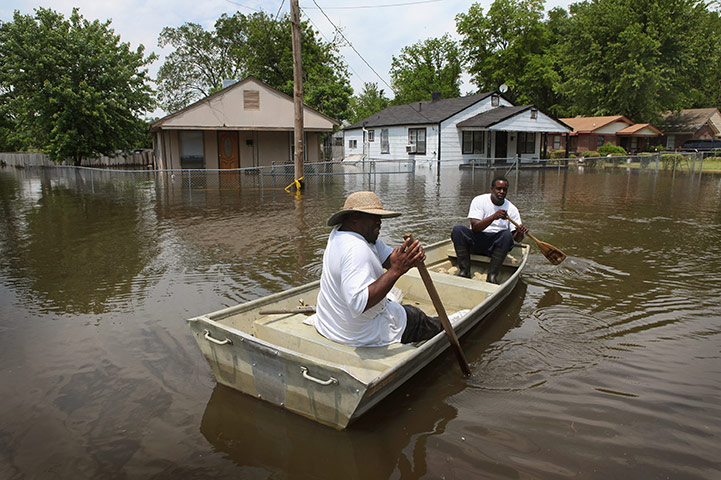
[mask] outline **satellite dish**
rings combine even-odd
[[[504,83],[505,84],[501,84],[498,89],[500,92],[501,93],[506,93],[508,90],[508,86]]]

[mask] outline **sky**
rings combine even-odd
[[[334,37],[335,27],[339,27],[350,44],[340,49],[349,69],[351,84],[355,94],[361,93],[365,82],[375,82],[384,90],[387,96],[392,97],[389,73],[393,56],[398,56],[402,48],[427,39],[439,37],[448,32],[456,39],[455,16],[459,13],[466,13],[473,3],[480,3],[486,13],[492,0],[471,1],[467,0],[299,0],[302,17],[308,19],[324,40],[331,41]],[[178,27],[187,22],[196,23],[211,31],[215,22],[222,14],[232,15],[237,11],[248,15],[261,10],[273,14],[289,12],[289,0],[51,0],[2,0],[0,7],[0,21],[12,21],[14,10],[31,15],[37,7],[49,8],[68,16],[76,6],[85,19],[111,20],[111,26],[124,42],[129,42],[134,49],[141,44],[145,46],[146,53],[152,51],[161,57],[148,67],[153,79],[170,50],[158,48],[157,40],[163,27]],[[568,8],[571,0],[545,0],[546,12],[555,7]],[[473,88],[465,78],[461,90],[463,94],[471,92]]]

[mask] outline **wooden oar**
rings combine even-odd
[[[257,312],[261,315],[286,314],[300,314],[298,313],[309,315],[315,313],[315,306],[306,305],[290,308],[266,309]]]
[[[430,297],[441,321],[443,327],[456,356],[463,374],[466,376],[471,376],[471,370],[467,362],[457,337],[448,317],[439,295],[435,287],[425,264],[422,261],[417,267]],[[403,239],[409,238],[413,241],[412,234],[404,234]]]
[[[559,264],[566,258],[566,254],[557,248],[552,245],[545,242],[539,240],[529,232],[526,234],[536,243],[543,254],[549,261],[551,263],[555,265]],[[506,218],[518,228],[519,224],[509,217]]]

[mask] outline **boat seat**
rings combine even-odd
[[[504,260],[504,265],[513,266],[517,266],[521,262],[513,255],[514,251],[513,248],[509,253]],[[471,254],[470,256],[472,262],[486,263],[490,263],[490,257],[482,255]],[[447,252],[448,257],[455,259],[457,256],[455,250],[451,247]],[[514,245],[514,249],[516,248]]]
[[[258,338],[278,346],[304,355],[311,356],[342,365],[382,371],[404,359],[415,351],[416,347],[410,344],[402,344],[398,343],[379,347],[353,347],[337,343],[324,337],[317,332],[314,326],[303,323],[307,316],[300,314],[277,314],[264,317],[253,322],[253,334]]]

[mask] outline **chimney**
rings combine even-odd
[[[432,102],[435,102],[441,99],[441,92],[437,91],[433,91],[435,92],[432,92]]]

